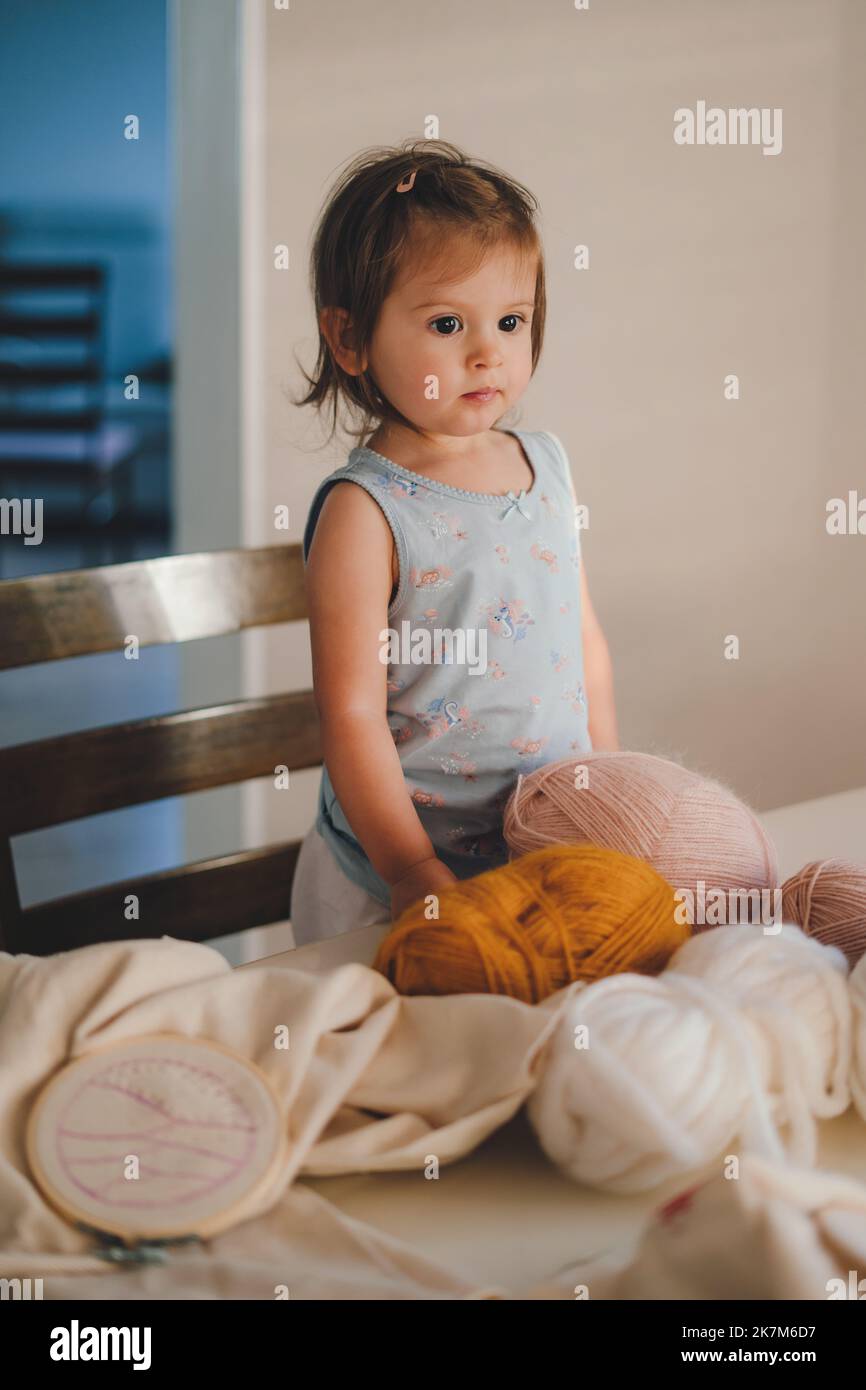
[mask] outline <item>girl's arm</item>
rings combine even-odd
[[[588,707],[588,728],[594,751],[618,751],[619,747],[614,696],[612,663],[606,639],[590,599],[583,556],[581,552],[580,568],[584,678]],[[566,473],[576,514],[577,502],[573,479],[569,468]]]
[[[375,871],[392,886],[415,864],[436,858],[435,851],[412,802],[387,719],[387,663],[380,661],[380,632],[388,627],[387,611],[392,583],[391,559],[393,543],[390,528],[378,505],[356,483],[337,483],[325,498],[311,543],[305,575],[311,633],[314,691],[321,727],[323,757],[340,806]]]
[[[585,683],[588,705],[588,725],[594,751],[617,751],[619,747],[615,707],[612,664],[606,638],[593,608],[587,584],[585,566],[581,557],[581,586],[582,632]]]

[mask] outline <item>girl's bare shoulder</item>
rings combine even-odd
[[[362,485],[346,480],[335,483],[329,490],[319,512],[308,555],[308,570],[313,581],[321,568],[323,572],[341,571],[348,562],[359,576],[366,569],[377,578],[380,567],[389,574],[392,591],[396,586],[399,578],[398,560],[392,532],[384,513]]]

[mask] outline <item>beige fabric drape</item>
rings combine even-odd
[[[507,1296],[507,1290],[477,1288],[458,1271],[441,1268],[408,1246],[348,1217],[312,1190],[292,1184],[297,1175],[415,1169],[420,1185],[429,1154],[446,1164],[466,1154],[515,1113],[533,1086],[537,1056],[575,985],[536,1008],[498,995],[403,999],[382,976],[363,965],[347,964],[322,977],[281,967],[234,971],[213,948],[164,938],[93,946],[47,958],[0,955],[0,1276],[43,1278],[45,1298],[272,1298],[280,1285],[294,1298],[462,1298]],[[265,1071],[285,1104],[290,1145],[287,1165],[258,1215],[200,1247],[178,1248],[165,1266],[118,1270],[93,1256],[91,1241],[50,1208],[30,1178],[23,1145],[27,1116],[41,1086],[68,1060],[119,1039],[165,1031],[213,1039],[251,1059]],[[276,1051],[273,1030],[288,1025],[290,1048]]]

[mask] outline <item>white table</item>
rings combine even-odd
[[[636,1237],[650,1213],[686,1184],[681,1178],[636,1197],[611,1196],[577,1185],[560,1175],[541,1152],[522,1111],[467,1158],[441,1169],[436,1202],[431,1202],[426,1184],[422,1193],[415,1173],[365,1174],[300,1180],[324,1195],[345,1213],[398,1237],[480,1284],[494,1283],[518,1290],[542,1281],[553,1272]],[[866,792],[866,788],[762,814],[761,821],[776,843],[783,879],[812,859],[837,856],[866,862]],[[321,974],[349,960],[370,964],[386,927],[368,928],[239,967],[285,965]],[[820,1125],[818,1165],[863,1179],[866,1175],[866,1125],[852,1108],[842,1117]]]

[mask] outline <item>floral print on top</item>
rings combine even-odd
[[[462,879],[508,862],[508,851],[502,836],[502,813],[519,775],[554,761],[591,751],[581,643],[580,544],[568,461],[560,441],[550,433],[512,430],[533,469],[533,483],[518,494],[483,494],[441,483],[401,467],[364,446],[351,450],[347,464],[324,479],[313,498],[302,541],[305,564],[322,503],[331,485],[348,479],[363,487],[381,508],[394,535],[401,578],[387,617],[396,644],[387,673],[387,718],[412,802],[439,857]],[[376,874],[343,814],[325,766],[322,771],[316,824],[347,875],[384,904],[390,903],[390,886]],[[459,635],[455,649],[440,635],[449,632]]]

